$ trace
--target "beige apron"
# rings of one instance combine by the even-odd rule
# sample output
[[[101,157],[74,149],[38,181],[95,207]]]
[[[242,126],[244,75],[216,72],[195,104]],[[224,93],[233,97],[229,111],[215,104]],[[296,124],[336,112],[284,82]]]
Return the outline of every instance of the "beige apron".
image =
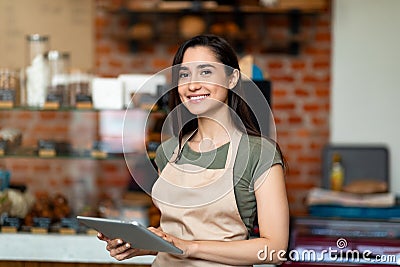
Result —
[[[248,231],[240,216],[237,206],[234,190],[233,168],[241,136],[240,132],[234,131],[231,138],[226,163],[224,169],[208,169],[189,164],[182,164],[168,163],[155,183],[152,190],[152,195],[154,203],[161,211],[160,225],[162,230],[183,240],[213,240],[220,241],[243,240],[247,239]],[[228,265],[197,259],[182,259],[171,254],[159,252],[152,266],[228,266]],[[174,154],[175,158],[178,151],[176,147]]]

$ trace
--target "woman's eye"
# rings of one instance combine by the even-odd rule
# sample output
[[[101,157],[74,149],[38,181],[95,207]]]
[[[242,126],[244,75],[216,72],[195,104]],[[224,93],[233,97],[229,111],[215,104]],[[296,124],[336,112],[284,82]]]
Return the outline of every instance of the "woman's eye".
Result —
[[[189,77],[189,73],[184,72],[180,72],[182,73],[179,73],[179,78],[182,79]]]
[[[202,70],[201,73],[202,76],[206,76],[211,75],[212,72],[209,70]]]

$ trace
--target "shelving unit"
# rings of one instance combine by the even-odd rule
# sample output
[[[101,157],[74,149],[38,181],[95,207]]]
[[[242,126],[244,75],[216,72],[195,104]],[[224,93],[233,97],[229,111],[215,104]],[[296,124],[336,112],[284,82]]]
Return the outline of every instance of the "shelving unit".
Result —
[[[101,113],[115,113],[124,114],[125,110],[83,110],[71,109],[47,110],[18,107],[17,108],[0,110],[0,129],[9,128],[18,128],[22,133],[22,144],[14,149],[0,156],[0,165],[11,172],[11,184],[24,185],[34,194],[48,193],[50,195],[61,193],[68,197],[75,215],[86,205],[95,206],[100,196],[105,194],[113,198],[118,198],[134,184],[131,174],[126,164],[126,159],[122,151],[105,153],[101,151],[94,153],[93,143],[103,138],[100,127]],[[68,150],[61,153],[55,153],[49,156],[40,156],[37,144],[39,139],[66,142]],[[146,151],[138,152],[133,151],[127,155],[130,163],[148,156]],[[151,113],[150,122],[154,119],[162,118],[162,113]],[[122,135],[120,139],[116,138],[115,143],[122,141]]]
[[[224,37],[240,52],[245,50],[248,43],[262,43],[266,52],[285,53],[297,55],[302,44],[311,40],[313,36],[301,32],[301,22],[304,17],[308,17],[314,20],[317,15],[328,7],[328,0],[311,0],[307,1],[299,0],[281,0],[275,5],[267,7],[256,4],[220,5],[214,1],[155,1],[153,5],[149,4],[140,4],[136,1],[126,1],[121,5],[106,4],[103,10],[128,21],[126,26],[117,25],[111,35],[117,40],[130,43],[131,51],[135,52],[155,42],[160,42],[173,45],[189,38],[191,34],[195,35],[201,33],[213,33]],[[282,17],[288,34],[283,40],[279,40],[268,31],[269,19],[277,16]]]

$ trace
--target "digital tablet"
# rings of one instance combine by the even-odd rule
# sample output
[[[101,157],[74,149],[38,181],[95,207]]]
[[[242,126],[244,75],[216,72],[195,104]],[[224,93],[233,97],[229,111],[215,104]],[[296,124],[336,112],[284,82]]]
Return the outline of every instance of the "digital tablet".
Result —
[[[120,239],[130,244],[132,248],[136,248],[154,251],[171,253],[174,254],[181,254],[184,252],[169,242],[158,236],[136,221],[128,222],[117,220],[93,217],[77,216],[78,221],[84,224],[89,227],[94,229],[110,239]]]

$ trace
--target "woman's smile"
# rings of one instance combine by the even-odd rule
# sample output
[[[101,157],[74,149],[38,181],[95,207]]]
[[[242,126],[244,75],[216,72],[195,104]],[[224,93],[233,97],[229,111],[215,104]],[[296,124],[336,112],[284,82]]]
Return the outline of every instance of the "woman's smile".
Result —
[[[210,94],[198,94],[194,95],[190,95],[186,97],[188,98],[190,102],[195,103],[199,103],[203,100],[210,96]]]

